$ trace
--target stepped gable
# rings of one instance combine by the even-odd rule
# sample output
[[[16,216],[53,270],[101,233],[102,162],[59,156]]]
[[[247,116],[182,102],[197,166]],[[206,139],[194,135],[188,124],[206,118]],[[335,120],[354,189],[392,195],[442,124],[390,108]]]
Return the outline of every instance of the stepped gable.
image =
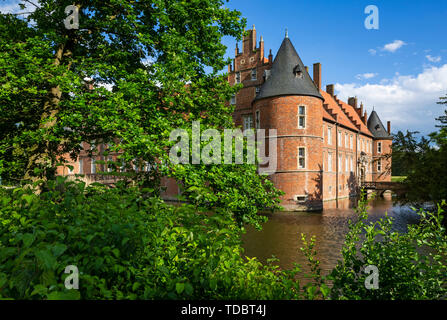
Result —
[[[354,109],[354,107],[340,100],[340,105],[341,103],[343,107],[356,123],[360,124],[360,132],[364,134],[372,137],[373,135],[366,125],[364,124],[359,115]]]
[[[331,108],[332,110],[332,114],[336,115],[337,122],[342,125],[354,131],[358,131],[359,129],[348,117],[345,113],[341,108],[335,99],[331,95],[326,92],[322,90],[320,92],[322,95],[324,99],[324,104],[326,104],[330,110]]]
[[[313,96],[323,100],[323,98],[306,70],[304,65],[289,38],[287,36],[283,41],[264,83],[261,87],[259,95],[256,98],[256,100],[272,97],[286,95]]]
[[[373,110],[368,120],[367,124],[369,129],[373,135],[375,139],[392,139],[392,137],[385,128],[382,123],[377,113]]]

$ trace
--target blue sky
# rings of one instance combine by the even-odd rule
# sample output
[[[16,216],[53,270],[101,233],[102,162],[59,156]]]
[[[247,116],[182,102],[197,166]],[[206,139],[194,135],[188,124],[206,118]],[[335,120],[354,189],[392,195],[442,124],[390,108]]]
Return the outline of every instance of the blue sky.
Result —
[[[447,0],[368,0],[314,0],[310,1],[270,0],[230,0],[226,6],[240,11],[247,20],[248,30],[255,23],[258,37],[263,35],[267,55],[270,47],[275,55],[284,37],[285,28],[288,28],[289,36],[305,65],[311,66],[316,62],[322,63],[322,76],[323,86],[331,83],[336,84],[336,92],[344,101],[349,96],[357,96],[365,105],[369,112],[374,107],[384,123],[391,119],[393,130],[416,130],[426,134],[435,130],[434,118],[442,113],[443,107],[436,104],[439,97],[447,94],[447,45],[446,41],[447,21]],[[379,30],[369,30],[365,28],[364,22],[368,15],[363,12],[368,5],[376,5],[379,10]],[[234,57],[235,40],[227,38],[223,41],[228,47],[228,57]]]
[[[316,62],[322,63],[322,78],[323,86],[333,83],[338,96],[346,101],[349,96],[356,96],[363,102],[369,113],[374,107],[385,124],[388,119],[392,122],[392,131],[403,130],[419,131],[425,135],[435,130],[435,118],[446,108],[436,104],[439,97],[447,95],[447,45],[446,41],[447,21],[447,0],[441,0],[290,0],[230,0],[225,6],[239,10],[246,19],[248,29],[255,23],[258,37],[264,36],[266,56],[270,48],[275,55],[284,37],[285,29],[288,28],[290,38],[305,64],[310,67]],[[367,30],[363,24],[367,16],[364,12],[367,5],[376,5],[379,10],[379,30]],[[18,0],[0,0],[0,12],[19,12]],[[224,43],[228,46],[227,57],[234,57],[235,39],[225,38]],[[30,4],[25,11],[34,10]]]

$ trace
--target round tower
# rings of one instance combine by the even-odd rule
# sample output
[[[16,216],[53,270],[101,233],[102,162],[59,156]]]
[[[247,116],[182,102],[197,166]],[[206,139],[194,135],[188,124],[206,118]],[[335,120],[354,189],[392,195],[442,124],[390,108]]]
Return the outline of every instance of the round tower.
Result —
[[[323,98],[320,94],[319,90],[310,77],[290,40],[286,36],[277,54],[270,71],[265,73],[265,81],[253,104],[253,111],[260,114],[262,129],[277,129],[277,168],[275,173],[271,174],[270,178],[276,187],[285,193],[281,199],[281,205],[288,211],[317,211],[322,210],[323,173],[322,159]]]

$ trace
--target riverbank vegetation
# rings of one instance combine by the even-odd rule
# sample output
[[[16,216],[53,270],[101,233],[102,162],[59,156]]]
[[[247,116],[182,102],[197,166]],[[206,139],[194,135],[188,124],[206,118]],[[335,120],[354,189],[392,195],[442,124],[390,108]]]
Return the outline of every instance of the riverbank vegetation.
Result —
[[[409,226],[408,234],[400,234],[391,231],[392,220],[387,217],[371,225],[366,223],[367,203],[360,200],[357,219],[351,223],[342,252],[343,258],[329,275],[322,275],[314,248],[316,239],[304,240],[302,249],[309,261],[312,281],[303,286],[297,279],[301,271],[298,265],[292,270],[282,270],[273,263],[262,264],[254,258],[245,258],[241,246],[241,229],[232,215],[219,213],[210,214],[193,205],[169,206],[156,197],[151,197],[143,190],[122,185],[112,189],[98,185],[85,186],[84,182],[68,182],[62,177],[48,182],[47,191],[37,196],[30,188],[0,189],[0,298],[5,299],[439,299],[446,298],[446,266],[447,240],[444,228],[440,223],[442,208],[436,213],[420,212],[421,223]],[[65,289],[65,267],[75,265],[79,271],[79,290]],[[369,290],[364,286],[369,274],[364,271],[369,264],[378,268],[378,288]]]

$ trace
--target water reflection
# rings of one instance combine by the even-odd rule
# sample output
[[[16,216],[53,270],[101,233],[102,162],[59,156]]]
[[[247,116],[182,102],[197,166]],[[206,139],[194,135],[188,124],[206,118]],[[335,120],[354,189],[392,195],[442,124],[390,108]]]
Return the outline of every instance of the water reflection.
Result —
[[[303,213],[279,212],[269,215],[269,220],[263,227],[262,232],[249,228],[243,238],[246,257],[256,257],[263,262],[274,256],[280,259],[279,265],[284,268],[291,268],[294,262],[299,263],[304,271],[308,271],[305,258],[300,250],[301,244],[301,233],[307,234],[308,238],[312,235],[316,236],[316,248],[322,270],[326,273],[333,268],[341,257],[340,251],[348,228],[348,221],[355,217],[354,207],[358,202],[354,199],[345,199],[338,202],[338,209],[335,202],[325,203],[325,210],[321,213]],[[393,228],[400,232],[406,232],[408,224],[417,222],[418,215],[408,208],[394,205],[390,196],[386,195],[384,199],[378,198],[370,202],[369,221],[375,221],[384,216],[386,211],[394,219]]]

